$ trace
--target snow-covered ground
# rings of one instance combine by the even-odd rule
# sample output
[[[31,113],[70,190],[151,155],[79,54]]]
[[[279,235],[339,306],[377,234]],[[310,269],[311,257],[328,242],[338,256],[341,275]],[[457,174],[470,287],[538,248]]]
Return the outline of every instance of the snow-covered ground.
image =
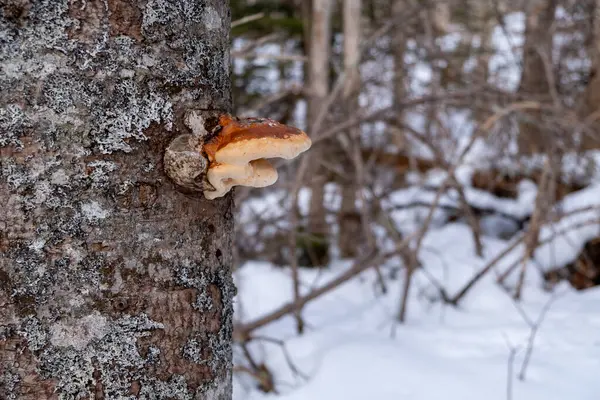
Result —
[[[436,289],[423,271],[416,274],[410,297],[407,322],[403,325],[395,322],[403,280],[398,260],[392,260],[382,267],[389,292],[382,294],[374,271],[370,270],[306,306],[303,313],[307,329],[302,336],[296,335],[293,317],[285,317],[260,329],[256,335],[284,341],[289,358],[279,345],[266,341],[253,341],[250,348],[257,362],[264,362],[273,374],[279,395],[262,393],[255,388],[255,382],[246,375],[238,374],[235,378],[235,400],[279,399],[284,400],[376,399],[519,400],[598,400],[600,396],[600,288],[577,293],[564,282],[553,293],[543,292],[538,264],[530,263],[522,302],[517,305],[506,291],[495,283],[496,276],[522,254],[522,248],[517,248],[479,283],[456,308],[435,301]],[[471,233],[465,224],[453,223],[433,229],[426,235],[420,257],[424,269],[448,290],[450,295],[456,293],[486,262],[505,249],[509,242],[491,237],[484,238],[485,255],[482,259],[475,256]],[[242,321],[251,321],[291,301],[292,283],[289,269],[275,267],[267,263],[250,262],[240,268],[236,275],[238,290],[236,317]],[[561,262],[575,257],[584,241],[598,232],[598,224],[570,236],[570,240],[558,239],[540,249],[542,267],[548,267],[544,249],[552,249]],[[302,269],[303,294],[323,284],[349,268],[349,263],[339,261],[324,270]],[[569,196],[562,203],[563,210],[600,204],[600,187],[594,186]],[[532,330],[530,323],[541,319],[524,381],[519,379]],[[236,354],[236,363],[244,364],[242,354]],[[553,230],[543,229],[542,238]],[[304,376],[293,372],[294,366]]]

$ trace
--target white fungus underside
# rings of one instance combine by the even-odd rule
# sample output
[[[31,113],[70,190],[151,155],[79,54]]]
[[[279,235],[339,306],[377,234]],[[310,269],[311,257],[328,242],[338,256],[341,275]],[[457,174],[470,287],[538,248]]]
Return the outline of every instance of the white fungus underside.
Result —
[[[277,180],[278,174],[275,168],[265,159],[259,159],[243,165],[219,164],[210,168],[207,174],[208,181],[213,185],[216,191],[204,191],[205,197],[210,200],[224,196],[233,186],[264,187],[274,184]]]

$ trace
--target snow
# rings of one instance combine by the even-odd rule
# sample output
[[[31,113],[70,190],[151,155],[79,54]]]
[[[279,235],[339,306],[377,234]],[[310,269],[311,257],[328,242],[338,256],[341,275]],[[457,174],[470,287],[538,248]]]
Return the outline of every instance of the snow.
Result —
[[[492,35],[492,45],[495,50],[494,54],[490,57],[489,68],[490,76],[494,77],[493,83],[506,90],[516,90],[520,82],[521,70],[522,47],[524,42],[525,18],[524,13],[512,13],[504,16],[504,26],[496,26]]]
[[[563,265],[573,260],[573,253],[582,248],[586,241],[600,235],[600,184],[595,184],[570,196],[559,208],[567,216],[551,226],[547,227],[540,232],[540,241],[547,240],[555,236],[556,232],[568,231],[539,247],[536,252],[536,259],[542,267],[548,268],[553,265]],[[590,224],[589,221],[596,221]]]
[[[310,330],[301,337],[294,337],[292,319],[284,319],[261,330],[262,335],[288,339],[286,343],[296,366],[310,377],[307,383],[293,377],[277,346],[265,344],[253,347],[264,355],[278,382],[292,381],[294,385],[279,397],[245,389],[242,378],[236,376],[235,399],[356,399],[373,398],[394,400],[400,398],[439,399],[505,399],[509,351],[508,342],[519,349],[514,362],[515,375],[520,368],[530,330],[507,294],[490,282],[481,285],[460,310],[434,305],[429,307],[415,292],[412,297],[409,324],[395,328],[395,337],[391,336],[393,319],[400,282],[392,286],[389,294],[383,297],[374,296],[374,273],[364,273],[365,282],[353,281],[307,307],[304,314]],[[522,382],[513,377],[514,399],[545,400],[575,398],[580,400],[596,399],[600,384],[597,373],[600,362],[600,316],[596,313],[600,298],[600,289],[581,294],[569,291],[552,306],[538,334],[526,380]],[[246,306],[244,317],[249,318],[259,316],[289,300],[290,282],[285,272],[257,263],[244,266],[239,302]],[[535,284],[527,288],[525,304],[535,319],[550,295],[540,292]],[[464,255],[457,254],[451,264],[453,277],[467,278],[471,269]],[[452,231],[455,245],[467,239],[469,232],[458,230]],[[334,268],[323,275],[321,282],[343,268]],[[301,271],[305,282],[311,282],[311,271]]]
[[[382,295],[374,271],[370,270],[307,305],[302,313],[307,328],[303,336],[296,335],[294,318],[287,316],[259,329],[255,335],[284,341],[289,360],[279,344],[257,340],[250,343],[249,349],[259,362],[264,362],[274,375],[278,395],[261,393],[248,375],[236,374],[234,380],[234,400],[362,399],[369,398],[396,400],[401,399],[495,400],[508,399],[507,386],[510,378],[512,398],[529,400],[598,399],[600,384],[597,374],[600,362],[600,316],[597,312],[600,301],[600,288],[577,292],[562,283],[552,294],[543,290],[537,263],[549,268],[549,259],[544,257],[546,246],[553,247],[560,263],[575,258],[584,241],[600,231],[598,223],[577,230],[567,238],[555,238],[536,252],[536,261],[529,263],[523,299],[519,304],[495,281],[497,274],[523,255],[523,248],[518,246],[498,267],[477,284],[456,308],[437,301],[438,292],[430,279],[435,279],[452,296],[478,271],[509,245],[510,241],[483,236],[484,256],[480,258],[475,255],[471,232],[465,224],[452,223],[433,228],[426,234],[419,258],[426,273],[421,270],[415,274],[405,324],[395,322],[403,281],[399,259],[392,259],[380,267],[389,291]],[[292,300],[291,270],[252,260],[239,268],[235,276],[238,289],[236,316],[239,321],[248,322],[265,315]],[[331,280],[351,266],[350,262],[337,260],[325,270],[300,269],[302,295]],[[568,196],[558,205],[565,213],[587,207],[600,207],[600,185],[593,185],[586,189]],[[541,233],[542,240],[556,230],[592,218],[594,210],[568,216],[553,227],[545,227]],[[535,337],[532,355],[523,381],[518,379],[532,330],[529,321],[543,320]],[[274,211],[276,202],[265,202],[263,210]],[[235,363],[244,365],[245,359],[236,350]],[[511,350],[515,352],[510,377],[508,373]],[[393,194],[405,199],[409,188]],[[295,374],[290,362],[304,375]]]

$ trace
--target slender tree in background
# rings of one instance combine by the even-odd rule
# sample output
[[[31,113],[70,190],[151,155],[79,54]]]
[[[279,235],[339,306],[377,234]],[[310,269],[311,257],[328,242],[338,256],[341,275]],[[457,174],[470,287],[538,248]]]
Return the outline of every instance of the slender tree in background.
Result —
[[[490,60],[493,54],[492,34],[497,20],[494,7],[498,4],[490,0],[473,0],[469,2],[469,12],[468,16],[473,32],[474,35],[465,35],[472,41],[474,37],[478,37],[478,45],[476,51],[476,58],[477,64],[473,72],[473,80],[475,85],[487,85],[490,77],[489,68]],[[473,112],[473,118],[481,123],[487,119],[490,114],[490,110],[483,108],[475,108]],[[463,64],[468,61],[468,57],[466,57]],[[472,47],[473,43],[468,45]]]
[[[556,0],[534,0],[527,2],[525,40],[523,50],[522,73],[519,91],[525,98],[548,103],[551,99],[552,70],[551,65],[553,34],[549,34],[554,21],[557,4]],[[521,122],[518,140],[519,149],[520,153],[535,153],[542,152],[548,149],[548,145],[557,142],[550,136],[550,130],[541,128],[541,112],[531,112],[528,118]]]
[[[199,195],[180,192],[164,175],[162,163],[163,151],[173,137],[191,131],[185,121],[191,112],[210,118],[230,109],[229,57],[229,6],[223,0],[134,0],[130,1],[8,0],[0,4],[0,149],[2,158],[0,188],[0,298],[0,399],[76,399],[80,398],[231,399],[231,351],[233,282],[231,276],[232,196],[210,202]]]
[[[600,119],[600,115],[595,115],[600,112],[600,0],[593,0],[591,7],[591,29],[588,35],[588,55],[591,61],[591,71],[589,80],[584,98],[583,111],[583,118],[591,118],[594,123],[590,124],[591,129],[584,133],[582,139],[582,149],[600,148]]]
[[[479,37],[479,50],[477,58],[477,65],[475,71],[476,84],[483,84],[487,83],[489,76],[489,63],[492,53],[492,34],[497,19],[494,10],[495,2],[488,0],[473,0],[468,3],[472,10],[471,14],[475,32]]]
[[[361,242],[361,219],[356,207],[357,190],[361,185],[362,170],[361,165],[361,142],[360,127],[352,127],[346,135],[340,137],[339,146],[342,150],[342,170],[346,171],[347,175],[343,177],[346,181],[342,185],[342,197],[341,208],[339,216],[339,232],[338,245],[341,257],[356,257],[361,249],[357,244]],[[360,55],[361,23],[361,0],[344,0],[343,6],[344,64],[345,78],[343,93],[343,111],[347,116],[354,115],[358,109],[358,99],[361,84],[359,67]]]
[[[329,62],[331,51],[331,24],[332,0],[312,0],[312,14],[310,34],[308,75],[309,89],[307,128],[311,131],[321,112],[326,98],[329,92]],[[321,172],[321,159],[326,156],[326,152],[322,145],[313,149],[310,156],[312,163],[310,188],[311,192],[308,232],[312,236],[322,240],[327,237],[328,230],[324,200],[324,192],[325,176]],[[321,259],[314,260],[316,264],[321,264],[327,260],[320,256]],[[324,254],[320,250],[318,254]]]
[[[391,52],[394,62],[394,72],[393,89],[396,118],[401,121],[403,118],[403,111],[401,105],[402,101],[407,97],[406,82],[406,71],[404,59],[406,50],[407,28],[406,24],[395,24],[392,31],[390,40],[391,46]],[[392,7],[392,16],[394,20],[399,20],[409,5],[407,0],[393,0]],[[405,150],[406,143],[406,139],[401,132],[398,132],[391,137],[393,142],[399,150]]]

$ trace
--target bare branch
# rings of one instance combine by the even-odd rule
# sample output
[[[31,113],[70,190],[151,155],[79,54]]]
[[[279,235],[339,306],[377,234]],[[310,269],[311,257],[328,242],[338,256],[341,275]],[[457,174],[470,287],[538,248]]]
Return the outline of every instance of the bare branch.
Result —
[[[231,22],[231,28],[233,28],[261,19],[265,16],[265,13],[261,12],[259,13],[258,13],[246,16],[239,19]]]

